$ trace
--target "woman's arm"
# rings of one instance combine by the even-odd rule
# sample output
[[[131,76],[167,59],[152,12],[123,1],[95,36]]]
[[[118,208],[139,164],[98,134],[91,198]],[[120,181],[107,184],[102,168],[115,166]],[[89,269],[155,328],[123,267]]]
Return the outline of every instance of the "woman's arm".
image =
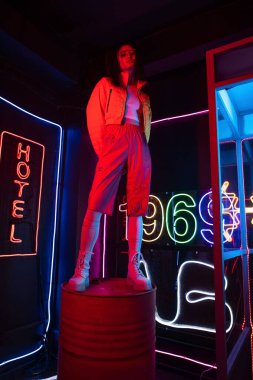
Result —
[[[105,119],[106,97],[106,88],[105,84],[106,78],[102,78],[97,84],[94,89],[88,102],[86,110],[87,121],[87,125],[91,141],[94,149],[97,155],[100,156],[102,149],[102,144],[103,132],[105,124]]]

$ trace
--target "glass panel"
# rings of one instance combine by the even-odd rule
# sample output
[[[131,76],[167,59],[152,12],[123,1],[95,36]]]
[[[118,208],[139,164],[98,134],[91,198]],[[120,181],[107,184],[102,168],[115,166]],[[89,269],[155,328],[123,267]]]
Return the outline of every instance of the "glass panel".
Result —
[[[225,249],[231,249],[240,248],[241,242],[240,219],[240,209],[238,203],[238,180],[237,169],[236,146],[235,142],[229,142],[225,143],[220,143],[220,163],[221,177],[222,199],[223,228],[223,241]]]
[[[225,290],[226,304],[225,308],[226,318],[226,328],[227,350],[228,355],[229,355],[245,326],[244,305],[243,281],[242,276],[242,263],[241,256],[232,259],[226,260],[224,268],[225,286]]]
[[[223,250],[225,285],[225,301],[224,305],[225,317],[225,328],[228,363],[230,367],[234,364],[235,360],[240,361],[238,352],[240,347],[246,347],[245,338],[249,322],[249,309],[248,304],[249,300],[247,288],[248,280],[248,272],[246,256],[247,240],[251,248],[253,243],[252,233],[253,195],[253,130],[252,126],[253,104],[253,80],[245,82],[237,83],[228,88],[216,89],[218,142],[219,146],[219,165],[221,213],[223,236]],[[220,315],[224,310],[219,310]]]
[[[241,247],[246,248],[246,238],[251,248],[253,244],[253,238],[251,233],[253,220],[251,214],[253,210],[253,181],[252,176],[253,170],[253,145],[251,137],[253,137],[253,81],[249,80],[244,82],[240,82],[226,88],[216,89],[217,111],[217,123],[220,152],[220,180],[222,203],[222,211],[224,243],[223,247],[225,251],[237,249]],[[240,216],[244,201],[246,204],[246,210],[247,226],[243,225],[245,219]],[[248,232],[246,237],[245,231],[246,227]],[[245,193],[244,195],[243,180],[245,188]]]

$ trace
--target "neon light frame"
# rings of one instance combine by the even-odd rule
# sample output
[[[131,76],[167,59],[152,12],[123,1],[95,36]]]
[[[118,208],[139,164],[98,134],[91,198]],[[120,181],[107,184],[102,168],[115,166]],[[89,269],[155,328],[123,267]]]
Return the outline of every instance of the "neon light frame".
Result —
[[[15,108],[24,113],[37,119],[45,122],[55,127],[59,128],[59,149],[57,167],[57,172],[55,192],[55,201],[53,230],[52,249],[52,253],[51,262],[49,287],[47,307],[48,317],[47,326],[46,324],[45,332],[43,336],[43,344],[40,344],[38,348],[26,354],[19,356],[13,358],[0,363],[0,367],[1,367],[9,363],[32,355],[36,353],[42,349],[46,340],[46,335],[48,331],[50,325],[51,319],[51,313],[50,306],[51,302],[52,286],[52,280],[54,263],[55,249],[55,241],[57,225],[56,220],[57,222],[58,211],[59,191],[60,175],[60,171],[62,160],[62,154],[63,140],[64,136],[62,127],[58,124],[36,115],[20,107],[6,99],[0,96],[0,100]]]

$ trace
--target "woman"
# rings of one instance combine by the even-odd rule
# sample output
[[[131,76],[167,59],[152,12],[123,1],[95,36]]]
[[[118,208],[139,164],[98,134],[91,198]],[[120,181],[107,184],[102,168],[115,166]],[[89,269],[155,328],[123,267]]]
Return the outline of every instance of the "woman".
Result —
[[[139,268],[140,262],[143,227],[142,217],[147,214],[151,172],[151,162],[149,150],[147,143],[150,135],[151,113],[149,98],[143,91],[145,83],[139,79],[139,67],[135,48],[130,44],[125,44],[120,47],[114,56],[114,60],[107,66],[108,76],[101,79],[94,88],[87,106],[87,123],[91,141],[98,158],[95,175],[89,197],[88,208],[83,222],[80,249],[74,275],[69,281],[69,287],[77,291],[83,291],[89,287],[89,266],[94,246],[98,236],[100,220],[102,213],[112,215],[116,195],[122,173],[127,168],[127,201],[129,258],[128,271],[128,278],[136,290],[149,290],[151,286],[150,282],[142,273]]]

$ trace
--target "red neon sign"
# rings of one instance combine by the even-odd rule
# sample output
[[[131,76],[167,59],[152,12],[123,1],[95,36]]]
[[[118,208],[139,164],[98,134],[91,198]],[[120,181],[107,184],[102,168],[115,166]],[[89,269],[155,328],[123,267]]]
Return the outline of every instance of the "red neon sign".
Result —
[[[38,229],[39,223],[42,181],[45,147],[41,144],[34,141],[12,133],[5,131],[1,133],[0,148],[0,174],[1,178],[0,195],[0,257],[36,255],[38,244]]]

